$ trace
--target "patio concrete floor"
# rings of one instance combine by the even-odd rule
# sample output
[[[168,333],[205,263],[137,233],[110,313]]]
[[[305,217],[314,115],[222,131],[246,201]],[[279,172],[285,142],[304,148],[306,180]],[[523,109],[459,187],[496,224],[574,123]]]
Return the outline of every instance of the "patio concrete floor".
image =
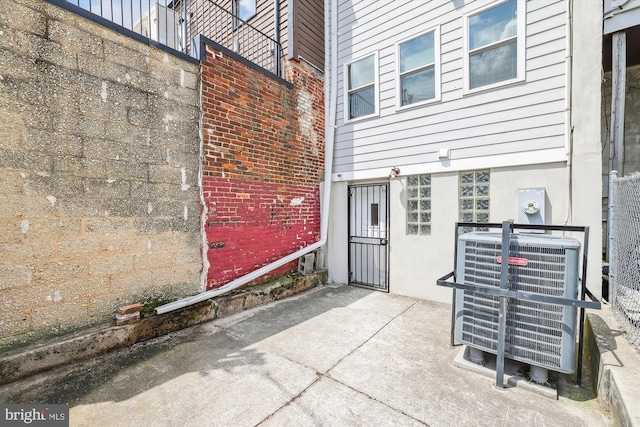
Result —
[[[558,401],[518,387],[497,390],[492,379],[454,366],[453,361],[461,347],[449,347],[450,306],[347,286],[324,286],[294,297],[201,325],[98,358],[0,387],[0,401],[11,403],[69,403],[71,426],[356,426],[610,426],[613,422],[601,410],[591,390],[571,385]]]

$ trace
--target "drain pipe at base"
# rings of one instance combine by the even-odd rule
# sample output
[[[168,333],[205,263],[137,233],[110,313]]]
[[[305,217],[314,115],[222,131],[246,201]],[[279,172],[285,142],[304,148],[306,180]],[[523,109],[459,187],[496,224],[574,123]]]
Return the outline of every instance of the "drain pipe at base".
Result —
[[[332,0],[331,5],[331,40],[325,43],[325,48],[330,48],[331,53],[330,68],[331,66],[329,113],[327,117],[328,124],[326,128],[325,149],[325,169],[323,203],[321,214],[321,237],[319,241],[285,257],[230,282],[219,288],[214,289],[160,306],[155,309],[156,314],[162,314],[189,306],[226,293],[259,278],[273,270],[299,258],[325,245],[327,240],[329,212],[331,193],[331,183],[334,141],[335,139],[337,100],[337,32],[334,28],[337,22],[337,0]]]

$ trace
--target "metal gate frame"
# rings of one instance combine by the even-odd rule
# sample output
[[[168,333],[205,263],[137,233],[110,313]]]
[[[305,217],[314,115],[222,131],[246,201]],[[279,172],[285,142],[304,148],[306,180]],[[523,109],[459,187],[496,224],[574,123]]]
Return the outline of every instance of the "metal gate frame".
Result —
[[[390,207],[389,182],[381,183],[356,184],[348,186],[348,270],[349,284],[351,285],[384,292],[389,292],[389,262],[390,252],[389,248],[390,226]],[[384,230],[379,227],[378,232],[384,231],[382,236],[364,236],[355,234],[353,228],[357,228],[355,215],[357,206],[352,207],[352,197],[356,197],[354,192],[366,189],[366,203],[367,209],[364,218],[360,212],[360,225],[366,224],[367,230],[371,228],[372,211],[369,196],[369,188],[374,190],[372,201],[376,200],[376,191],[378,191],[377,196],[378,204],[384,204]],[[367,256],[366,265],[361,265],[356,269],[357,257],[357,248],[365,248],[365,253],[360,249],[360,260]],[[382,222],[381,209],[378,208],[376,215],[378,225]],[[376,269],[375,265],[369,267],[369,259],[375,264],[376,259],[380,268]],[[374,277],[370,280],[369,269],[373,269]],[[385,260],[380,260],[383,253]],[[370,252],[370,247],[374,251],[378,252]],[[366,270],[366,274],[362,273]]]

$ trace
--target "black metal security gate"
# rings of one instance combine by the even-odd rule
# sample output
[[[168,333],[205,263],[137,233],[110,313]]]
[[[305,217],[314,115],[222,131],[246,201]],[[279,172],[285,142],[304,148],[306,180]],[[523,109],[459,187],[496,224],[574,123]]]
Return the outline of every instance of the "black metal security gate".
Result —
[[[353,185],[348,188],[349,202],[349,283],[358,286],[388,292],[389,272],[389,183],[384,183]]]

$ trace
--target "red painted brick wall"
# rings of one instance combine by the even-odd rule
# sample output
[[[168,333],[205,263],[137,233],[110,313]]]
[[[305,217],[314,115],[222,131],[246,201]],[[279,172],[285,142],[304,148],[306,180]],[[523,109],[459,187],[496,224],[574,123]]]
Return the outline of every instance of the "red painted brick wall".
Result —
[[[208,47],[206,60],[202,65],[204,167],[203,172],[203,190],[208,213],[205,229],[209,247],[207,257],[210,264],[207,276],[207,289],[217,287],[319,240],[320,222],[319,185],[324,173],[324,112],[323,83],[319,76],[294,61],[287,65],[288,78],[294,85],[293,89],[274,79]],[[293,270],[298,265],[294,262],[272,272],[258,281]]]

